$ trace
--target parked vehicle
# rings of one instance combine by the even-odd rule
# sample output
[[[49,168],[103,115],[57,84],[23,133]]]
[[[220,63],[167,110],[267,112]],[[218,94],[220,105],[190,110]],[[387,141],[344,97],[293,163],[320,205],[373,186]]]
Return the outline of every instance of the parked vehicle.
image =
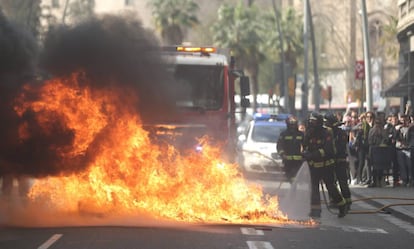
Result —
[[[282,160],[277,154],[276,144],[281,132],[286,129],[285,119],[288,118],[286,114],[273,115],[269,114],[261,114],[259,113],[254,115],[253,120],[252,119],[244,133],[239,135],[238,140],[238,163],[243,167],[252,169],[269,166],[280,168],[282,167]]]

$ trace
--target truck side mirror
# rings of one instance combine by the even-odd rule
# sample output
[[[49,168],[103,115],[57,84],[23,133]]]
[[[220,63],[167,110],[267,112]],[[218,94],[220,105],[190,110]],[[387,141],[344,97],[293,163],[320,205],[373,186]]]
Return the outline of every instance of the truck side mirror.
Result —
[[[240,94],[241,96],[245,96],[250,95],[250,88],[249,77],[245,76],[241,76],[240,79]]]

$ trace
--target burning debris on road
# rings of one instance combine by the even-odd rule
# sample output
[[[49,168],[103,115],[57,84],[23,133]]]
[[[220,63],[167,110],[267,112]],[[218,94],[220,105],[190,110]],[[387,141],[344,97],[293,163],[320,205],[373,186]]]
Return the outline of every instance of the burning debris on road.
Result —
[[[180,155],[173,146],[160,147],[149,139],[148,133],[143,127],[143,123],[154,122],[161,118],[166,119],[175,112],[172,106],[167,74],[162,73],[161,61],[148,51],[156,49],[157,41],[150,32],[142,28],[138,21],[114,16],[95,18],[73,27],[56,27],[47,35],[37,69],[49,76],[43,80],[28,80],[21,75],[32,75],[36,54],[35,46],[22,38],[17,31],[11,29],[5,18],[1,16],[0,32],[14,35],[0,35],[13,40],[0,42],[0,49],[5,50],[13,44],[12,50],[4,52],[9,58],[1,57],[0,71],[1,101],[1,128],[2,136],[0,173],[4,174],[32,176],[37,178],[28,195],[29,201],[39,209],[46,209],[49,213],[72,214],[81,211],[100,214],[121,215],[143,214],[158,219],[191,222],[249,222],[289,222],[286,216],[279,210],[277,197],[264,196],[260,187],[248,184],[235,165],[220,161],[220,148],[209,146],[207,139],[199,142],[204,145],[202,152]]]

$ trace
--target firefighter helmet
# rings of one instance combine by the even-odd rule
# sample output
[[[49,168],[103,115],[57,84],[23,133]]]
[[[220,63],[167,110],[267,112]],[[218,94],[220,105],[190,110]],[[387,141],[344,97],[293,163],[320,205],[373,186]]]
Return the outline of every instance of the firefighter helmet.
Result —
[[[316,112],[312,112],[309,116],[308,120],[308,124],[309,128],[318,128],[323,126],[323,117],[320,113]]]
[[[297,117],[296,117],[292,115],[290,116],[285,120],[287,127],[287,128],[292,129],[297,129],[298,127],[298,121]]]
[[[331,127],[338,126],[339,124],[337,117],[331,112],[329,112],[324,115],[324,123],[326,126]]]

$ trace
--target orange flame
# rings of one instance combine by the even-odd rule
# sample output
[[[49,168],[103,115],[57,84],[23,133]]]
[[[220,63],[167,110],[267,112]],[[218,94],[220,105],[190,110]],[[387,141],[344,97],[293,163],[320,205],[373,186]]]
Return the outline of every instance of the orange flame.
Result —
[[[119,89],[91,89],[80,72],[66,78],[57,78],[47,81],[38,92],[42,98],[37,100],[21,102],[15,109],[20,115],[29,108],[35,112],[39,123],[46,131],[52,118],[60,117],[70,129],[74,131],[74,139],[71,147],[62,149],[62,157],[69,158],[90,153],[94,155],[85,171],[67,176],[50,177],[36,181],[29,194],[30,201],[46,204],[51,209],[65,213],[89,212],[103,214],[107,213],[124,215],[142,213],[147,214],[157,219],[191,222],[220,222],[243,223],[277,222],[292,223],[279,209],[277,196],[264,196],[261,187],[248,184],[234,164],[228,164],[220,161],[220,149],[208,145],[208,139],[204,138],[199,141],[203,143],[203,152],[182,156],[171,146],[163,148],[151,143],[147,133],[142,127],[140,117],[133,112],[126,103],[136,103],[136,99],[133,95],[125,96],[125,90],[121,94]],[[30,135],[23,124],[21,128],[22,139]],[[92,143],[94,150],[90,151]]]

